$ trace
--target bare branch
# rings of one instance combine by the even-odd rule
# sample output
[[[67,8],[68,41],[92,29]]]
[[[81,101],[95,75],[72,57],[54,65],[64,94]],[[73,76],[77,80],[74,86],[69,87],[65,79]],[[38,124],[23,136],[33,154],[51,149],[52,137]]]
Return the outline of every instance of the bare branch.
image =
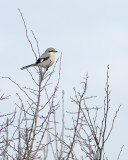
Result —
[[[118,160],[120,159],[120,156],[123,150],[124,145],[122,146],[117,159]]]
[[[22,13],[18,7],[18,10],[20,14],[24,24],[26,35],[28,41],[35,56],[36,60],[37,60],[36,52],[35,52],[32,44],[29,38],[26,24]]]

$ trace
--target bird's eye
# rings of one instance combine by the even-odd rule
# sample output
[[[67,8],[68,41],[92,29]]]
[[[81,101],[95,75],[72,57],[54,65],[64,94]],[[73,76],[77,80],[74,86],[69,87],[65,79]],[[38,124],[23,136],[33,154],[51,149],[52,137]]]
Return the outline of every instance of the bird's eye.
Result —
[[[52,50],[50,51],[48,52],[55,52]]]

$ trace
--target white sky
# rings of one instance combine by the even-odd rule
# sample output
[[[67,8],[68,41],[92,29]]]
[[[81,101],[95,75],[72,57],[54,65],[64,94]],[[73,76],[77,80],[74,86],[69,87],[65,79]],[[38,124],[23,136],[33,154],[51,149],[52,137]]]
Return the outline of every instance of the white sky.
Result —
[[[62,76],[60,89],[64,89],[68,100],[72,93],[72,89],[74,86],[79,87],[79,83],[84,79],[82,79],[88,71],[89,76],[88,95],[94,95],[98,96],[96,101],[93,102],[93,104],[102,106],[103,104],[104,91],[107,65],[110,64],[110,87],[112,91],[111,100],[112,108],[116,110],[119,104],[123,104],[119,114],[113,131],[110,139],[107,145],[106,151],[110,160],[116,159],[121,146],[125,145],[121,158],[121,160],[125,160],[128,155],[127,149],[128,145],[128,130],[127,126],[128,118],[127,114],[128,112],[128,97],[127,99],[128,93],[128,1],[124,0],[63,0],[65,1],[57,0],[49,0],[45,1],[39,0],[24,0],[20,1],[14,0],[9,1],[9,0],[0,1],[0,67],[1,68],[0,77],[5,76],[9,76],[17,82],[23,84],[27,83],[27,75],[26,71],[21,71],[20,68],[25,65],[34,62],[35,58],[27,41],[25,36],[25,32],[22,20],[18,12],[18,8],[20,8],[23,14],[29,31],[32,29],[37,37],[42,54],[46,48],[53,47],[59,51],[57,58],[61,52],[63,53],[62,68]],[[10,88],[10,82],[0,79],[1,87],[2,91],[11,94],[16,92],[12,86]],[[9,109],[10,106],[5,105],[4,108]],[[30,36],[34,42],[30,32],[29,32]],[[13,102],[12,104],[11,110],[13,107]],[[11,98],[15,101],[14,97]],[[2,107],[1,112],[3,109],[3,105]]]

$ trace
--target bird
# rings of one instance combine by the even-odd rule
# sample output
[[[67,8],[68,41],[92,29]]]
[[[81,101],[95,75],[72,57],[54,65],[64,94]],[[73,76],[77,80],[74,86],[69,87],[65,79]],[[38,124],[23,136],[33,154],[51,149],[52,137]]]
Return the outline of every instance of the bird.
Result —
[[[38,58],[36,62],[32,64],[22,67],[21,70],[23,70],[33,66],[39,66],[45,68],[46,70],[47,71],[49,67],[53,65],[55,60],[55,53],[57,52],[59,51],[57,51],[53,48],[50,48],[46,49],[46,51],[39,57],[41,58]]]

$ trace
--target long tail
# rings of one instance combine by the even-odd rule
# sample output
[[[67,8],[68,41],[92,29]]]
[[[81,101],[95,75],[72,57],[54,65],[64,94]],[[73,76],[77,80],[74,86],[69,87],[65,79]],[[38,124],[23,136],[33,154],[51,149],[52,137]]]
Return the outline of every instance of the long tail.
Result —
[[[33,66],[35,66],[35,64],[30,64],[32,65],[28,65],[26,66],[21,68],[21,70],[23,70]]]

